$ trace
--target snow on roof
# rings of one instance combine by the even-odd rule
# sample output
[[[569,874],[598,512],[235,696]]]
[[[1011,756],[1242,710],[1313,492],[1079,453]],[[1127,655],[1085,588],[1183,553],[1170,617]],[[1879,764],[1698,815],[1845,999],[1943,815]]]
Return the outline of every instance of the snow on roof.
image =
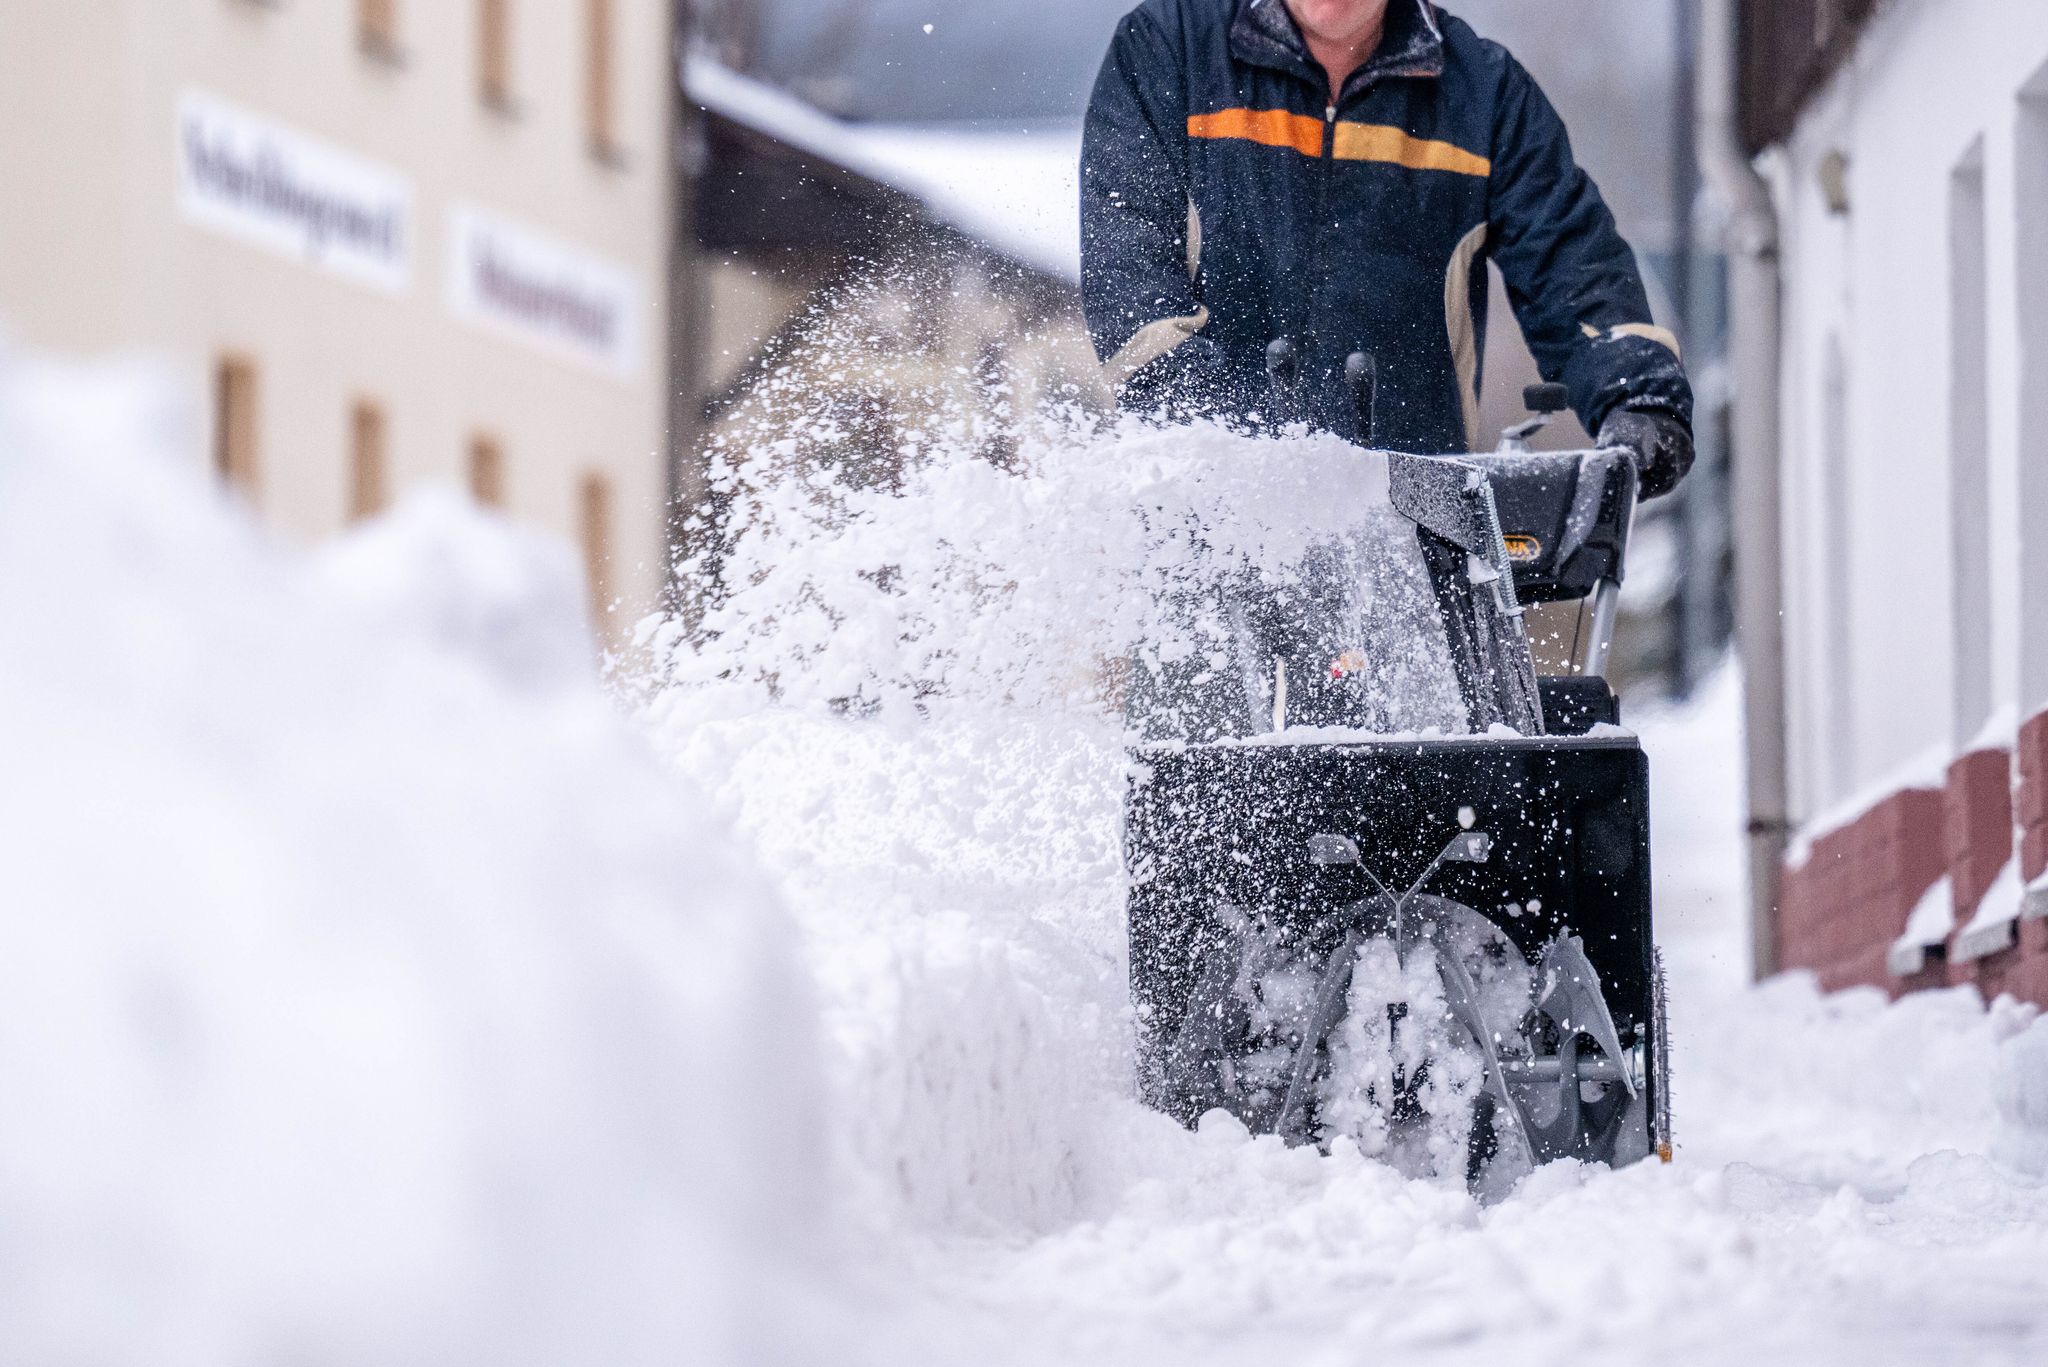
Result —
[[[937,219],[1020,263],[1067,281],[1079,281],[1078,180],[1080,126],[1008,132],[969,131],[918,125],[859,124],[840,120],[783,91],[732,70],[703,54],[691,54],[684,62],[683,83],[687,96],[709,112],[916,198]]]

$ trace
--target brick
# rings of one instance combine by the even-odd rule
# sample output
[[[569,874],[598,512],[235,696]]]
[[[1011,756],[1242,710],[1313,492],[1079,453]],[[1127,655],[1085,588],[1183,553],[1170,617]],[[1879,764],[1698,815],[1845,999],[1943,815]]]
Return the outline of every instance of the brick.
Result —
[[[2019,780],[2017,792],[2017,819],[2021,829],[2021,852],[2024,874],[2030,882],[2048,872],[2048,711],[2031,718],[2021,729],[2017,757]]]
[[[2039,879],[2048,872],[2048,823],[2027,828],[2022,834],[2021,851],[2024,878],[2030,883]]]
[[[2019,943],[2015,948],[1982,961],[1975,979],[1977,985],[1988,1001],[2004,994],[2048,1008],[2048,921],[2023,921],[2019,929]]]
[[[2024,777],[2048,778],[2048,711],[2044,711],[2029,719],[2020,729],[2017,761],[2019,773]]]
[[[1922,972],[1903,978],[1893,979],[1890,985],[1894,996],[1902,996],[1914,992],[1942,988],[1950,985],[1949,966],[1943,958],[1937,957]]]
[[[1818,840],[1806,866],[1787,870],[1781,903],[1780,952],[1786,966],[1815,970],[1828,985],[1841,986],[1868,983],[1892,987],[1884,959],[1923,893],[1947,872],[1949,862],[1944,828],[1945,794],[1940,790],[1911,788],[1884,800],[1855,822]]]
[[[2023,775],[2016,791],[2017,807],[2017,818],[2021,825],[2032,826],[2048,824],[2048,774],[2031,776]]]
[[[1858,821],[1817,841],[1808,865],[1786,873],[1780,927],[1780,947],[1787,966],[1813,970],[1827,991],[1874,984],[1896,994],[1953,984],[1972,984],[1989,997],[2006,993],[2048,1007],[2048,920],[2023,921],[2015,947],[1971,964],[1952,964],[1939,955],[1927,969],[1906,979],[1892,979],[1885,959],[1919,898],[1944,875],[1956,881],[1959,918],[1967,919],[2013,853],[2016,832],[2029,880],[2048,869],[2048,713],[2024,726],[2016,753],[1989,749],[1960,757],[1951,767],[1945,789],[1908,789],[1879,804]]]
[[[1959,923],[1972,915],[2005,863],[2012,857],[2015,836],[2012,797],[2012,760],[2008,750],[1980,750],[1961,757],[1950,766],[1944,806],[1944,831]]]
[[[2020,952],[2024,957],[2048,960],[2048,919],[2031,918],[2022,920],[2020,927]]]
[[[1816,975],[1824,991],[1836,992],[1858,987],[1877,987],[1889,993],[1895,992],[1895,984],[1890,974],[1886,959],[1888,945],[1869,947],[1834,960],[1818,968]]]

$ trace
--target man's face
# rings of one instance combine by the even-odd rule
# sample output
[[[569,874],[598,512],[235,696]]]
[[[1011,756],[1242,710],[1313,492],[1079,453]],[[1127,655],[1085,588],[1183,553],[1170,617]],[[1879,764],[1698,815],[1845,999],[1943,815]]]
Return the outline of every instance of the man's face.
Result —
[[[1389,0],[1286,0],[1287,7],[1306,36],[1327,44],[1349,46],[1362,41],[1377,30],[1383,21]]]

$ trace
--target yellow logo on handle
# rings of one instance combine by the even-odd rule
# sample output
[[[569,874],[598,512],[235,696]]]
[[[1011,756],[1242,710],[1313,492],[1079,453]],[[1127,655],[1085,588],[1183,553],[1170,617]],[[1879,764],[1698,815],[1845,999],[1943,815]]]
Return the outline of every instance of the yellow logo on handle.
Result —
[[[1518,564],[1532,563],[1540,559],[1543,552],[1543,544],[1538,538],[1527,534],[1507,534],[1504,538],[1505,546],[1509,559]]]

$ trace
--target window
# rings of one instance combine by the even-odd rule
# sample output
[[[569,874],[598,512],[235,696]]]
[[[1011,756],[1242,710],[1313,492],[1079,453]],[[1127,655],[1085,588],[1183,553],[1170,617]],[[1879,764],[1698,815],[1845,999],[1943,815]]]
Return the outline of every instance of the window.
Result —
[[[217,475],[229,485],[252,497],[259,481],[258,402],[258,374],[254,363],[245,357],[227,356],[217,361],[214,390],[214,464]]]
[[[478,0],[478,72],[480,97],[486,105],[499,110],[509,110],[512,104],[511,41],[511,0]]]
[[[2048,707],[2048,66],[2044,66],[2025,88],[2017,127],[2018,307],[2021,370],[2019,440],[2021,667],[2021,705],[2025,713]]]
[[[587,138],[593,155],[608,161],[618,156],[616,121],[613,0],[585,0],[585,44],[586,66],[585,85]]]
[[[479,435],[471,439],[468,457],[467,479],[469,490],[478,503],[495,508],[504,508],[506,501],[506,482],[505,463],[502,446],[494,437]]]
[[[1952,173],[1950,185],[1950,390],[1951,598],[1954,740],[1959,747],[1974,742],[1990,719],[1993,706],[1992,621],[1987,606],[1993,601],[1990,547],[1991,525],[1989,451],[1989,304],[1984,151],[1981,138]]]
[[[603,474],[589,473],[581,481],[578,498],[579,530],[585,565],[591,611],[600,636],[604,635],[613,599],[610,568],[612,549],[612,495],[610,482]]]
[[[358,28],[359,44],[366,53],[381,57],[394,57],[398,51],[398,0],[357,0]]]
[[[353,405],[350,424],[350,454],[348,494],[348,519],[356,521],[375,516],[388,506],[390,493],[386,419],[383,410],[374,402],[363,400]]]

